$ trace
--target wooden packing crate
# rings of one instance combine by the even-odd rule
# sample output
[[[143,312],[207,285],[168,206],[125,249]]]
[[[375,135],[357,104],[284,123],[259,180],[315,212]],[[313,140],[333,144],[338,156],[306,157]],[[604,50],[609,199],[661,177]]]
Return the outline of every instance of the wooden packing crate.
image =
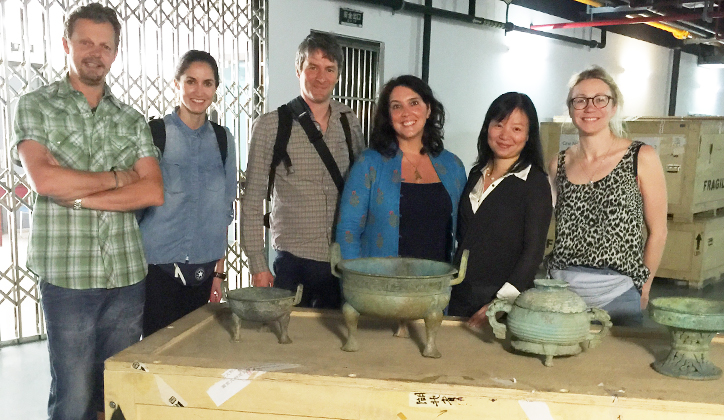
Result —
[[[624,123],[628,138],[642,141],[653,146],[657,149],[664,168],[668,194],[668,212],[676,222],[692,222],[695,214],[715,215],[724,211],[724,118],[670,117],[666,118],[642,118]],[[544,122],[541,126],[541,137],[546,163],[558,153],[578,141],[576,128],[570,123]]]
[[[558,420],[599,420],[622,419],[653,420],[724,420],[723,378],[715,381],[686,381],[657,374],[649,364],[668,353],[670,339],[663,330],[613,329],[598,347],[573,357],[555,357],[552,368],[543,366],[542,358],[514,353],[493,337],[489,326],[481,332],[471,331],[458,320],[445,319],[436,339],[443,358],[426,359],[420,354],[424,338],[424,326],[420,321],[410,325],[410,339],[392,337],[396,322],[361,318],[359,326],[360,351],[351,354],[340,350],[347,332],[340,312],[293,311],[288,331],[294,343],[280,346],[273,332],[260,332],[256,323],[244,324],[240,343],[230,342],[230,311],[220,304],[209,304],[105,361],[106,420],[110,420],[114,409],[120,408],[126,420],[265,419],[445,420],[490,419],[523,420],[551,418]],[[717,337],[710,353],[712,362],[724,368],[724,343]]]
[[[665,248],[661,263],[656,275],[661,277],[687,281],[690,288],[701,288],[708,284],[721,281],[724,274],[724,216],[710,218],[697,217],[693,222],[668,221],[668,234]]]

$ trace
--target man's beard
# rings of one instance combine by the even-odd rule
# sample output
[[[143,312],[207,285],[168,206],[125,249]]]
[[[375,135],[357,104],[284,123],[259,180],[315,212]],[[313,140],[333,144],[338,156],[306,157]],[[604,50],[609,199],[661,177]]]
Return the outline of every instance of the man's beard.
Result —
[[[106,75],[108,73],[102,63],[92,59],[86,59],[81,62],[82,66],[78,70],[78,75],[81,82],[87,85],[92,86],[96,86],[104,84]],[[93,64],[100,65],[97,72],[91,72],[87,71],[83,65],[88,63],[92,63]]]

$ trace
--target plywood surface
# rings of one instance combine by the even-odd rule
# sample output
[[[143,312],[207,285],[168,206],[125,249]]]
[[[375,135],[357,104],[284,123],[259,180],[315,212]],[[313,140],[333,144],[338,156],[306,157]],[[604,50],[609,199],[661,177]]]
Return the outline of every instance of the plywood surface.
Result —
[[[457,321],[446,321],[438,334],[438,348],[444,356],[440,359],[423,358],[420,353],[424,336],[424,324],[418,323],[411,325],[411,339],[392,337],[395,322],[361,318],[359,332],[360,352],[348,353],[340,350],[347,330],[339,313],[294,312],[288,331],[294,343],[281,346],[272,331],[258,331],[259,323],[245,323],[241,343],[230,342],[230,312],[221,305],[210,304],[165,329],[113,357],[110,361],[129,365],[140,362],[159,374],[188,374],[197,368],[242,369],[279,364],[292,364],[298,367],[270,373],[280,379],[285,375],[308,375],[310,382],[353,379],[363,384],[370,380],[369,384],[381,380],[393,383],[483,387],[512,391],[568,394],[573,400],[575,395],[603,396],[696,403],[724,404],[724,380],[698,382],[670,378],[657,373],[648,365],[668,352],[668,336],[660,331],[619,330],[616,335],[607,337],[600,346],[577,356],[555,358],[553,367],[544,367],[541,358],[511,352],[508,346],[493,338],[491,331],[473,332]],[[710,356],[715,364],[724,368],[724,344],[714,344]]]

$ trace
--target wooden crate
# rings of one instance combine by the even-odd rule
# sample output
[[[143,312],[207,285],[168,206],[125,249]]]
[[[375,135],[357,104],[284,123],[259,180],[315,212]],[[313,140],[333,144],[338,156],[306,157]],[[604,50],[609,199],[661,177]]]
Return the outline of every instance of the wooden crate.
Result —
[[[708,284],[723,280],[724,270],[724,217],[704,218],[698,218],[692,222],[681,222],[669,221],[666,245],[660,266],[656,275],[661,277],[687,281],[690,288],[701,288]]]
[[[658,374],[648,365],[668,352],[668,336],[664,331],[613,329],[614,336],[606,337],[600,346],[573,357],[555,358],[552,368],[543,366],[542,358],[516,354],[505,349],[488,328],[480,332],[469,331],[459,320],[445,320],[438,333],[438,345],[443,358],[431,359],[420,356],[425,327],[420,321],[411,325],[411,339],[393,338],[395,322],[360,319],[360,352],[348,353],[340,350],[346,331],[340,312],[294,311],[288,331],[294,343],[280,346],[272,332],[257,332],[257,324],[245,324],[240,343],[230,342],[230,312],[219,304],[210,304],[105,361],[106,419],[110,420],[114,409],[120,408],[126,420],[173,419],[340,419],[373,420],[493,419],[522,420],[552,418],[559,420],[598,420],[623,419],[654,420],[724,420],[724,397],[721,392],[721,382],[683,381]],[[724,346],[718,339],[709,354],[714,363],[724,367]]]
[[[724,209],[724,118],[672,118],[642,118],[632,121],[627,121],[625,127],[629,138],[642,141],[653,146],[658,150],[665,172],[668,195],[668,212],[676,222],[692,222],[695,214],[705,214],[709,216],[721,214]],[[548,122],[543,122],[541,126],[541,137],[547,162],[558,152],[577,142],[577,132],[571,124]]]

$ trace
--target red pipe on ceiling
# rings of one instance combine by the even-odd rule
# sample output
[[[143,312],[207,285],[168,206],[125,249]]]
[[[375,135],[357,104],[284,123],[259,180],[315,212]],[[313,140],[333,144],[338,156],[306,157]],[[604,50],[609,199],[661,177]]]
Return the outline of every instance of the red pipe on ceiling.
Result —
[[[699,19],[703,16],[700,14],[683,14],[679,15],[671,15],[633,18],[609,20],[578,22],[562,23],[553,24],[533,25],[530,26],[531,29],[562,29],[588,27],[634,24],[638,23],[655,22],[680,21],[686,21]],[[724,11],[711,13],[710,17],[718,19],[724,17]]]

